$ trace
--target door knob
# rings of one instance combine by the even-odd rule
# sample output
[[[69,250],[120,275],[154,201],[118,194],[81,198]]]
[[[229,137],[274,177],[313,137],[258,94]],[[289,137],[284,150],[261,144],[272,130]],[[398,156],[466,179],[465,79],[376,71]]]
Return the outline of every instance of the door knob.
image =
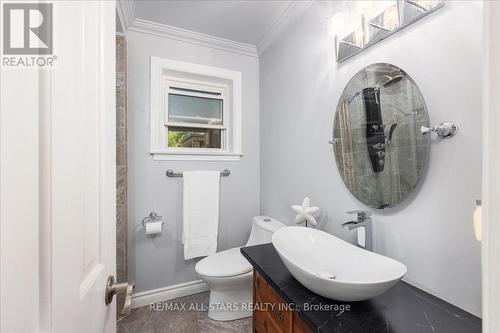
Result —
[[[135,286],[135,282],[130,282],[116,283],[113,275],[110,275],[107,280],[106,284],[105,295],[105,304],[108,305],[111,303],[115,294],[125,292],[125,300],[124,305],[121,312],[122,315],[128,315],[130,312],[132,292]]]

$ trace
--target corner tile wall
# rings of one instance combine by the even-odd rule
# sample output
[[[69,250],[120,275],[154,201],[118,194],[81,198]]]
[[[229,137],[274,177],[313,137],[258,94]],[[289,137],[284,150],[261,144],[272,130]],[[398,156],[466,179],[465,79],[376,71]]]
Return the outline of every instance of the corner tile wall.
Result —
[[[117,282],[123,282],[127,280],[127,157],[126,112],[126,78],[125,74],[126,64],[125,57],[126,59],[125,36],[117,36],[116,39],[116,132],[116,175],[117,179],[116,188],[116,219],[117,223],[116,228],[116,274]],[[124,294],[117,295],[117,319],[124,304]]]

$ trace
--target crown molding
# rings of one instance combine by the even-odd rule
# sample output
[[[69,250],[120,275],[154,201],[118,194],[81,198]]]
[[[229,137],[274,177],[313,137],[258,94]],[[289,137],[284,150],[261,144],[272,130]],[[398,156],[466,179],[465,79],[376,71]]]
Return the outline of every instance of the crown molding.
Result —
[[[123,30],[124,34],[134,21],[136,19],[135,12],[132,2],[133,1],[123,0],[117,0],[116,3],[116,7],[119,18],[122,25]]]
[[[259,55],[263,54],[268,47],[282,34],[285,29],[291,22],[302,14],[313,2],[313,0],[294,0],[283,13],[267,33],[263,37],[257,44],[257,49]]]
[[[117,11],[120,19],[125,28],[124,32],[132,31],[162,37],[168,38],[198,45],[254,57],[258,57],[257,49],[255,45],[247,44],[234,41],[193,31],[171,26],[142,19],[136,17],[132,1],[122,0],[117,0]]]
[[[117,0],[117,11],[121,22],[124,28],[124,33],[131,31],[168,38],[181,41],[212,48],[255,57],[259,57],[283,32],[288,25],[305,11],[313,2],[313,0],[294,0],[287,8],[264,36],[257,44],[257,46],[230,40],[189,30],[137,18],[134,9],[133,1],[127,0]]]
[[[133,31],[172,39],[199,45],[212,48],[241,54],[254,57],[258,57],[256,46],[250,44],[242,43],[226,39],[213,36],[192,31],[141,19],[136,18],[127,29],[129,31]]]

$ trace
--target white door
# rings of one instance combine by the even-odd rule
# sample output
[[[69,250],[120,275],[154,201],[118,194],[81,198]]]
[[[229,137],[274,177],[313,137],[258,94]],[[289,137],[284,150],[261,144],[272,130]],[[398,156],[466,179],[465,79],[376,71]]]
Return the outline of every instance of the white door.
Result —
[[[53,4],[53,35],[54,54],[58,57],[51,69],[38,69],[2,68],[1,87],[1,178],[0,289],[0,332],[25,332],[90,333],[115,331],[115,301],[106,307],[104,297],[107,277],[115,274],[115,10],[115,1],[46,1]]]
[[[115,183],[116,162],[115,155],[115,1],[54,1],[54,43],[58,57],[56,66],[46,80],[50,90],[50,153],[50,195],[52,231],[51,249],[52,253],[51,271],[52,291],[52,332],[111,332],[115,330],[115,302],[110,306],[105,306],[104,293],[107,277],[115,274]]]
[[[483,70],[484,77],[483,82],[483,170],[482,196],[483,208],[482,225],[482,279],[483,301],[482,306],[483,332],[488,333],[500,332],[500,273],[500,265],[499,261],[500,247],[500,213],[498,208],[500,201],[500,135],[499,131],[500,117],[500,104],[498,100],[500,93],[500,2],[491,1],[484,4],[485,33],[483,39],[485,43]]]

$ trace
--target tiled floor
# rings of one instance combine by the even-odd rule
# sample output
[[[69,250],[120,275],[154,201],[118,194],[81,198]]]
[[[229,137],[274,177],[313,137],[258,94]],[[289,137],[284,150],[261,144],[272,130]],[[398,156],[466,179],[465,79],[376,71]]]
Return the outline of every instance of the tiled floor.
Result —
[[[204,309],[208,308],[209,293],[206,292],[169,301],[166,303],[175,304],[185,304],[186,309],[181,311],[166,310],[162,311],[158,311],[150,310],[149,306],[133,309],[131,315],[117,322],[117,333],[234,333],[252,333],[252,322],[251,318],[247,318],[239,320],[222,322],[212,320],[208,317],[208,313]],[[193,306],[189,309],[191,303]]]

